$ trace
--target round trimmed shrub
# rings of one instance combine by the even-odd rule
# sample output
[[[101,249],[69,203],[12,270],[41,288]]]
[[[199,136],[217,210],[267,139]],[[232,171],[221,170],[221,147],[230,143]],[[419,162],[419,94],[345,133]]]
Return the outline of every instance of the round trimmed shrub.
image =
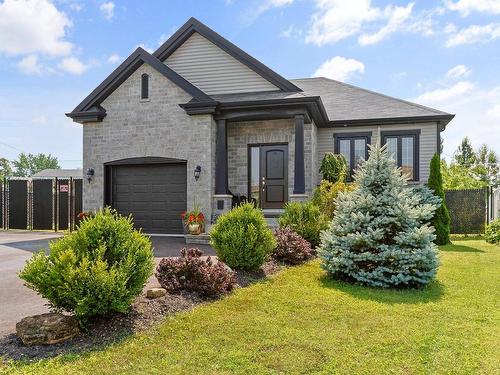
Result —
[[[299,264],[304,262],[313,256],[313,252],[310,243],[303,238],[289,227],[285,227],[283,228],[279,228],[275,230],[276,246],[272,254],[272,257],[277,260],[290,264]]]
[[[266,261],[275,246],[275,240],[272,232],[265,220],[261,210],[254,207],[252,203],[246,203],[236,207],[219,217],[210,232],[211,244],[216,251],[217,257],[231,268],[240,269],[257,269]]]
[[[162,287],[166,289],[169,293],[178,293],[181,291],[186,291],[195,292],[204,297],[217,297],[231,291],[236,285],[237,281],[235,272],[231,271],[223,262],[219,262],[213,263],[211,257],[202,259],[203,252],[197,248],[183,248],[180,253],[180,257],[174,258],[171,257],[162,259],[157,267],[155,275]]]
[[[278,221],[280,227],[284,227],[288,226],[311,244],[314,249],[320,242],[320,235],[321,231],[327,229],[329,221],[327,216],[323,213],[319,207],[315,205],[311,200],[307,202],[290,202],[286,204],[284,212],[279,218]]]
[[[54,309],[62,309],[73,313],[82,325],[92,316],[102,316],[115,312],[126,312],[136,296],[141,294],[144,286],[154,269],[154,257],[150,239],[133,228],[132,218],[119,216],[115,211],[107,208],[84,220],[78,225],[78,230],[49,244],[50,253],[47,257],[43,251],[33,255],[19,275],[26,283],[26,285],[48,300]]]
[[[488,243],[495,244],[500,244],[500,219],[497,219],[486,226],[485,233],[485,239]]]

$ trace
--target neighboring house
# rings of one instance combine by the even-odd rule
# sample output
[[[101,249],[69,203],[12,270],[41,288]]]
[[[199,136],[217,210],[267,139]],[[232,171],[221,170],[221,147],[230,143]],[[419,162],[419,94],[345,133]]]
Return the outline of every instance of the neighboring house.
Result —
[[[82,169],[45,169],[36,173],[31,176],[33,178],[59,178],[63,179],[76,178],[80,179],[83,178],[83,174]]]
[[[378,142],[388,143],[399,164],[417,182],[426,182],[429,172],[429,163],[433,154],[440,151],[440,134],[454,115],[324,78],[285,79],[192,17],[153,54],[139,48],[67,116],[83,125],[83,171],[94,170],[94,177],[84,184],[84,209],[89,211],[109,204],[124,214],[132,213],[137,226],[149,233],[183,233],[179,214],[197,203],[208,218],[230,209],[232,195],[238,194],[255,198],[264,210],[281,208],[286,202],[307,199],[320,180],[318,166],[326,151],[345,154],[351,169],[368,154],[367,144]]]

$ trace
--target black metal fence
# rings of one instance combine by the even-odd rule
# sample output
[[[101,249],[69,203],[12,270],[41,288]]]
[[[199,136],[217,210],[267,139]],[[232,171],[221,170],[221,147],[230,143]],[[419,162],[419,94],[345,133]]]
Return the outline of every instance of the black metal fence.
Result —
[[[13,179],[0,180],[0,229],[46,230],[74,230],[79,221],[78,215],[82,210],[82,179],[60,179],[56,178],[50,179]]]
[[[451,218],[451,225],[450,232],[454,234],[480,234],[484,233],[484,228],[488,221],[489,213],[489,196],[490,188],[483,188],[481,189],[453,190],[445,190],[445,199]]]

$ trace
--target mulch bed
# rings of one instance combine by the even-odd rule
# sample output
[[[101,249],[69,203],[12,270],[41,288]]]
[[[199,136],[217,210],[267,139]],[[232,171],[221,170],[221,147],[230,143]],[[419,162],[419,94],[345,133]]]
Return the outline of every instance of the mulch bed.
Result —
[[[168,293],[164,296],[156,299],[148,299],[143,296],[138,297],[132,306],[129,312],[122,314],[118,313],[106,318],[99,318],[89,322],[87,332],[82,332],[78,337],[58,344],[50,345],[24,346],[21,341],[14,333],[0,338],[0,356],[5,361],[11,360],[34,361],[59,355],[100,349],[119,341],[131,335],[145,330],[161,322],[164,317],[183,311],[187,311],[205,301],[193,293],[184,293],[173,295]],[[263,279],[281,270],[284,266],[272,261],[265,263],[258,271],[237,271],[238,286],[244,287]]]

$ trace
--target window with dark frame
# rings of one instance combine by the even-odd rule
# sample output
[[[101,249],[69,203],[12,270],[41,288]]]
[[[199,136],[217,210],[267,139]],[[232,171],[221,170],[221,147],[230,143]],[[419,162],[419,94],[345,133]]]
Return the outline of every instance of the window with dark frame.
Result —
[[[419,144],[420,130],[408,130],[404,131],[389,131],[381,133],[382,141],[383,145],[387,144],[388,152],[396,162],[397,166],[401,168],[403,173],[409,176],[411,181],[419,181]]]
[[[147,74],[142,74],[141,79],[141,99],[148,99],[149,97],[149,75]]]
[[[335,144],[335,152],[344,156],[347,162],[348,168],[349,169],[347,179],[348,181],[352,181],[352,176],[355,169],[361,161],[368,159],[368,146],[371,142],[371,132],[364,132],[362,133],[350,133],[334,134]]]

